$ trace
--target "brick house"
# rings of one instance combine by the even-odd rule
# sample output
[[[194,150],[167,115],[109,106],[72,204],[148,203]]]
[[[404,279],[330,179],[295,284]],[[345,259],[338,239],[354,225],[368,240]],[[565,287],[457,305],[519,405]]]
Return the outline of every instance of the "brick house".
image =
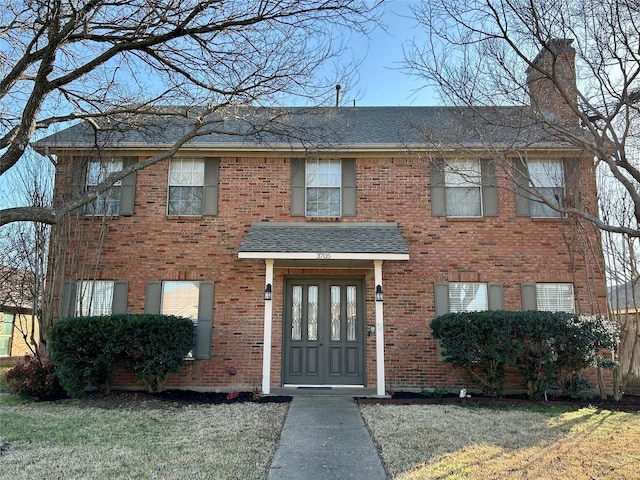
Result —
[[[72,218],[73,231],[83,230],[82,245],[94,262],[91,269],[74,268],[68,261],[59,297],[59,317],[82,314],[162,312],[190,316],[197,326],[196,351],[180,373],[170,377],[167,387],[225,391],[260,386],[265,393],[282,386],[348,386],[373,388],[381,396],[387,389],[458,388],[471,385],[468,376],[442,362],[429,323],[437,315],[450,311],[493,309],[521,310],[536,309],[601,313],[607,311],[598,234],[590,228],[575,229],[573,221],[531,197],[527,189],[543,193],[552,202],[572,202],[597,213],[594,158],[537,127],[522,129],[497,126],[507,118],[514,127],[523,123],[530,106],[469,109],[450,107],[355,107],[263,110],[237,107],[222,124],[238,134],[255,125],[245,119],[273,113],[318,134],[314,142],[283,140],[272,132],[256,137],[215,133],[189,140],[173,157],[130,175]],[[146,122],[144,131],[129,129],[102,137],[83,122],[35,143],[35,148],[57,155],[56,198],[70,198],[77,189],[91,188],[106,174],[159,153],[187,130],[178,120],[157,119]],[[567,115],[560,99],[548,103],[555,93],[531,72],[531,92],[544,96],[551,115]],[[560,43],[559,57],[573,73],[571,42]],[[122,375],[120,385],[133,385],[133,380]]]
[[[39,340],[39,326],[37,318],[33,314],[34,297],[33,293],[34,287],[34,277],[33,273],[23,270],[0,265],[0,361],[8,358],[17,359],[32,354],[32,348],[29,344],[31,337],[36,344]]]

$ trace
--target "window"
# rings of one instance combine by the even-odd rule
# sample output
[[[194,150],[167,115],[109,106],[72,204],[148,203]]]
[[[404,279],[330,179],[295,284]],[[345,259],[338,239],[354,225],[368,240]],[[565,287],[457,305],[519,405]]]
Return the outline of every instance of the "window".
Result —
[[[504,310],[503,284],[497,283],[469,282],[451,282],[449,283],[437,283],[434,285],[435,289],[435,296],[434,301],[435,313],[437,317],[452,312],[463,312],[493,310]]]
[[[172,315],[190,318],[197,329],[198,317],[198,309],[200,289],[200,283],[189,281],[167,281],[162,283],[161,315]],[[196,330],[194,327],[194,348],[187,354],[187,358],[193,358],[196,341]]]
[[[434,217],[493,217],[498,216],[498,204],[497,181],[495,170],[495,162],[489,159],[431,159],[430,174],[431,212]]]
[[[528,170],[531,184],[533,189],[536,194],[544,198],[549,202],[559,207],[564,206],[564,178],[563,165],[561,160],[528,160]],[[530,205],[530,212],[532,217],[561,217],[560,213],[549,206],[534,199]]]
[[[11,347],[13,334],[14,320],[14,314],[7,312],[0,312],[0,356],[11,356]]]
[[[449,283],[449,312],[460,312],[481,311],[488,310],[487,283],[454,283]]]
[[[446,199],[446,215],[452,217],[478,217],[482,216],[482,178],[480,164],[479,160],[454,160],[446,162],[444,175],[445,179]]]
[[[311,159],[306,161],[306,216],[313,217],[340,217],[342,212],[341,205],[342,166],[340,160],[330,159]]]
[[[202,215],[204,211],[205,162],[204,159],[192,158],[175,158],[170,161],[168,184],[168,215]]]
[[[114,281],[79,281],[77,284],[75,314],[77,316],[92,316],[111,315],[112,311],[114,291]]]
[[[536,286],[536,301],[538,310],[555,312],[557,311],[573,313],[575,311],[574,300],[573,285],[568,283],[561,283],[557,284],[547,283],[538,283]]]
[[[172,315],[190,318],[196,323],[198,318],[199,282],[185,281],[166,281],[162,283],[162,290],[161,313],[164,315]]]
[[[145,302],[145,313],[152,314],[165,314],[176,315],[190,318],[195,325],[194,332],[195,337],[194,346],[194,351],[191,358],[198,359],[207,359],[211,358],[212,339],[214,286],[213,282],[203,281],[156,281],[147,283]]]
[[[302,159],[291,159],[291,215],[305,217],[343,217],[356,215],[356,160],[347,158],[330,160]]]
[[[85,206],[85,214],[90,215],[118,215],[120,210],[122,181],[118,181],[108,190],[100,194],[96,200],[90,203]],[[122,170],[123,166],[122,160],[117,160],[113,159],[105,161],[92,160],[88,162],[86,181],[86,191],[92,191],[111,174]]]

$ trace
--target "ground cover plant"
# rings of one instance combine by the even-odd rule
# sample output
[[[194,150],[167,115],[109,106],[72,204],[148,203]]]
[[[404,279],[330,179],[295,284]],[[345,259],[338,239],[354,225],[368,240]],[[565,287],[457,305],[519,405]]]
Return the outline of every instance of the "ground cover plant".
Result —
[[[49,402],[26,402],[17,396],[3,391],[0,397],[0,479],[29,480],[36,478],[129,479],[264,479],[288,409],[288,403],[263,403],[249,402],[222,404],[178,402],[161,400],[147,394],[133,394]]]
[[[637,478],[640,455],[636,447],[640,442],[640,414],[590,408],[570,409],[502,409],[472,408],[450,405],[389,405],[371,403],[359,406],[391,477],[400,480],[429,479],[498,479],[527,478],[536,479],[581,478],[624,479]]]

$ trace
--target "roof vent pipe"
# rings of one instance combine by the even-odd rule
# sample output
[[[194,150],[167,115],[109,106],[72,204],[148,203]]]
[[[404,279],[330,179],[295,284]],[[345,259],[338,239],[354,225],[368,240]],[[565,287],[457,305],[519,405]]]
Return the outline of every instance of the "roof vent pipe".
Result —
[[[337,84],[335,88],[336,88],[336,101],[335,106],[336,108],[339,107],[340,93],[341,85],[339,84]]]

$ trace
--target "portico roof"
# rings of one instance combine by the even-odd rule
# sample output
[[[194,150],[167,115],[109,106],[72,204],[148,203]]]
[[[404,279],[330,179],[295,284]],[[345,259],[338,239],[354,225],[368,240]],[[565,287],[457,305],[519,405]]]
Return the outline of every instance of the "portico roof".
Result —
[[[318,260],[322,261],[337,260],[409,260],[409,250],[396,223],[388,222],[363,223],[357,222],[337,223],[329,222],[254,222],[241,243],[238,258],[246,258],[302,260]]]

